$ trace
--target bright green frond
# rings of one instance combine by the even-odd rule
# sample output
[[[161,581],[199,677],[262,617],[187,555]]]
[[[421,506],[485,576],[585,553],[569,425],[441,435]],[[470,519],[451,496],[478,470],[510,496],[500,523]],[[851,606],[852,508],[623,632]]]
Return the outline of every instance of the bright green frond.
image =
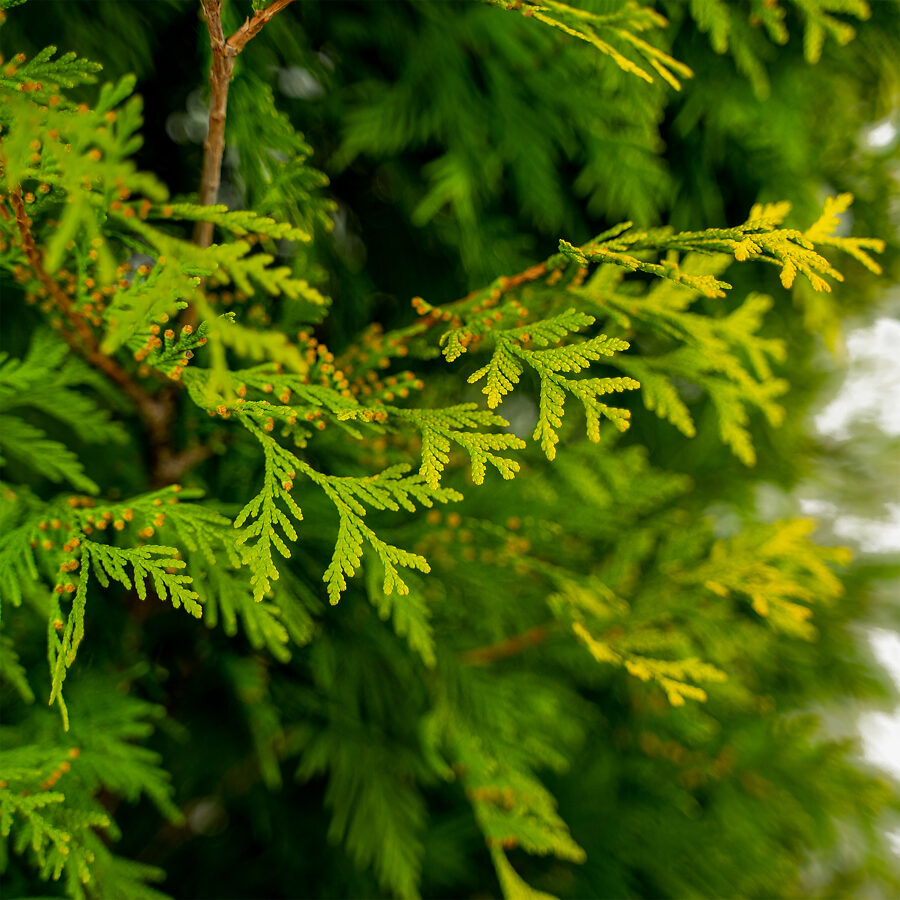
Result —
[[[273,558],[273,546],[284,559],[291,555],[286,541],[296,541],[298,536],[293,523],[302,521],[302,512],[291,495],[294,479],[303,466],[296,456],[281,446],[250,421],[245,419],[245,425],[260,442],[265,456],[264,488],[241,510],[234,523],[235,528],[242,529],[237,538],[237,546],[246,549],[246,563],[252,571],[251,581],[255,601],[260,601],[272,587],[272,581],[278,579],[278,571]],[[244,527],[249,519],[250,524]]]

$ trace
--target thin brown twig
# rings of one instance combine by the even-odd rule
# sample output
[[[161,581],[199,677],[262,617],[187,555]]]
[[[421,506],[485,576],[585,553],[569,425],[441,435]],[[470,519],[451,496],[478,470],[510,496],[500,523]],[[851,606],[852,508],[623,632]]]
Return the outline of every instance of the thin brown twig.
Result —
[[[180,481],[185,472],[212,456],[214,452],[212,448],[204,444],[195,444],[176,454],[168,453],[158,460],[155,470],[154,477],[155,482],[161,485],[166,485]]]
[[[267,22],[294,0],[276,0],[264,9],[258,11],[229,37],[225,37],[221,17],[221,0],[201,0],[201,8],[208,29],[212,54],[212,63],[210,71],[210,105],[207,137],[204,146],[204,154],[199,196],[200,205],[212,205],[216,203],[221,181],[221,173],[225,142],[225,129],[228,95],[236,56],[240,53],[249,41],[259,33]],[[198,222],[194,231],[194,242],[203,248],[212,244],[213,222]]]
[[[212,53],[212,63],[209,76],[210,86],[210,105],[207,137],[204,143],[204,152],[199,197],[200,205],[213,205],[217,200],[221,177],[228,93],[234,65],[234,55],[229,54],[221,20],[221,0],[201,0],[201,7],[208,31]],[[199,221],[194,230],[194,242],[204,248],[212,244],[213,222]]]
[[[128,395],[144,418],[153,419],[156,413],[155,406],[157,401],[148,393],[111,357],[101,352],[96,338],[86,320],[73,306],[67,294],[61,287],[45,270],[40,252],[35,243],[31,230],[31,223],[26,211],[20,185],[11,190],[9,195],[24,253],[32,270],[61,314],[74,329],[74,333],[65,329],[60,329],[62,335],[73,348],[92,365],[102,371]]]
[[[501,276],[489,285],[475,290],[462,297],[439,306],[434,306],[426,313],[420,313],[420,318],[411,325],[385,334],[383,340],[388,341],[396,335],[400,340],[408,341],[425,333],[438,324],[451,321],[456,309],[469,303],[478,296],[487,296],[494,304],[504,294],[524,284],[532,282],[548,274],[547,262],[540,262],[512,276]],[[419,297],[413,302],[414,308]]]
[[[484,646],[467,651],[461,654],[461,661],[467,665],[480,666],[517,655],[525,650],[543,643],[549,635],[553,627],[553,622],[536,626],[520,634],[513,636],[495,644]]]
[[[69,327],[59,327],[59,333],[72,349],[121,388],[133,403],[146,429],[154,484],[162,484],[177,480],[184,471],[198,461],[196,447],[177,454],[172,452],[170,444],[171,421],[174,408],[174,399],[169,392],[162,392],[157,398],[143,388],[113,357],[102,352],[98,341],[87,320],[74,307],[68,295],[44,267],[42,256],[35,242],[20,186],[15,186],[9,194],[23,251],[30,267]]]
[[[256,12],[253,16],[245,20],[244,24],[228,38],[226,42],[229,52],[235,55],[241,52],[246,44],[259,33],[268,21],[294,1],[295,0],[275,0],[269,6]]]

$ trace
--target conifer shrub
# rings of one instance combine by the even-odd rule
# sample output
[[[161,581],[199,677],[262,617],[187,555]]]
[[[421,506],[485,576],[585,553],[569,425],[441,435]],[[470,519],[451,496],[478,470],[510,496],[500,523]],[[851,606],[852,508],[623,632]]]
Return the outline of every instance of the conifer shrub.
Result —
[[[0,867],[7,895],[91,898],[224,897],[827,897],[900,888],[883,830],[897,803],[894,787],[825,729],[816,708],[887,695],[856,626],[870,617],[875,571],[817,538],[814,521],[759,508],[761,483],[789,491],[814,463],[804,415],[821,381],[817,346],[838,344],[842,316],[874,304],[883,267],[898,267],[890,223],[892,150],[865,154],[857,134],[897,103],[900,6],[892,0],[743,0],[328,4],[257,0],[98,4],[0,0],[0,285],[3,307],[0,361],[0,681]],[[183,137],[201,107],[202,148]]]

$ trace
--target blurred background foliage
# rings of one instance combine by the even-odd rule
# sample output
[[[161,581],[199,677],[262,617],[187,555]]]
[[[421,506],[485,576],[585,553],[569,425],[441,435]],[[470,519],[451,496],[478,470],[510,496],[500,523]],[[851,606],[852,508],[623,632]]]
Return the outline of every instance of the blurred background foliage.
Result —
[[[853,744],[833,737],[853,710],[893,701],[889,682],[870,657],[864,626],[899,627],[895,557],[863,555],[845,571],[845,595],[816,606],[814,641],[785,638],[733,604],[700,606],[673,573],[688,570],[712,541],[799,511],[800,493],[861,517],[878,517],[896,480],[897,437],[874,429],[838,442],[810,428],[810,412],[840,367],[845,329],[884,314],[885,286],[900,279],[898,140],[871,141],[872,128],[899,120],[900,4],[842,3],[662,0],[664,47],[695,71],[680,93],[630,77],[588,47],[517,15],[476,3],[302,1],[269,26],[239,59],[230,99],[223,201],[298,220],[300,189],[271,190],[266,155],[307,153],[330,180],[334,233],[316,221],[317,239],[294,264],[316,276],[335,304],[318,333],[336,353],[371,320],[389,327],[410,321],[409,297],[441,303],[553,253],[560,236],[578,244],[620,220],[694,228],[734,224],[758,201],[790,200],[799,228],[815,219],[825,194],[853,192],[852,232],[886,239],[881,279],[848,261],[846,282],[831,295],[781,291],[774,274],[752,266],[729,271],[737,297],[758,289],[776,297],[764,331],[788,342],[786,420],[778,429],[754,419],[758,464],[748,470],[720,445],[709,406],[698,399],[696,438],[639,413],[613,455],[572,440],[554,465],[531,456],[525,478],[469,492],[459,517],[445,516],[423,537],[411,523],[404,535],[431,559],[437,574],[421,583],[439,639],[442,691],[502,742],[526,741],[587,861],[577,866],[509,853],[525,881],[563,897],[890,897],[900,884],[884,835],[897,806],[896,787],[866,766]],[[253,652],[245,638],[190,628],[162,613],[95,629],[81,665],[114,670],[132,690],[167,709],[151,742],[166,758],[186,823],[165,825],[146,802],[116,809],[123,836],[117,852],[166,869],[163,889],[177,897],[368,897],[385,891],[369,867],[380,841],[412,846],[425,897],[496,896],[490,857],[459,783],[441,781],[423,761],[434,684],[368,602],[364,586],[318,617],[316,639],[284,666]],[[135,71],[147,121],[138,162],[184,196],[195,192],[205,131],[208,47],[194,1],[108,2],[40,0],[27,6],[3,28],[4,54],[53,44],[103,62],[105,79]],[[551,581],[516,560],[526,552],[596,572],[631,599],[629,618],[675,629],[681,650],[696,650],[730,675],[705,703],[673,708],[615,668],[592,666],[581,649],[553,638],[489,668],[461,665],[458,653],[543,624]],[[204,468],[205,486],[225,504],[240,497],[259,461],[237,448]],[[329,554],[329,537],[306,527],[297,560]],[[34,887],[13,861],[6,896],[25,896]],[[763,19],[778,7],[790,38],[779,44]],[[389,464],[395,448],[381,440],[361,465]],[[854,33],[824,27],[813,13],[828,9]],[[331,515],[313,496],[303,505],[307,523]],[[227,5],[232,29],[250,12],[249,0]],[[524,430],[534,413],[526,404],[505,413]],[[373,790],[358,787],[358,769],[384,775]],[[621,0],[582,0],[592,11],[617,8]],[[72,692],[92,690],[73,672]],[[5,311],[7,339],[20,327]],[[303,147],[279,116],[304,135]]]

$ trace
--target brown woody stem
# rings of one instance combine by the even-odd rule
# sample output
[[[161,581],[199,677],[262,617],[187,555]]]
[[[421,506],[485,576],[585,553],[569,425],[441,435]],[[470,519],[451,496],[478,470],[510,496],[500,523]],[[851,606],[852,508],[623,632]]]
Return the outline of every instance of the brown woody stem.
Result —
[[[221,178],[228,93],[234,65],[234,56],[229,53],[221,22],[221,0],[201,0],[202,11],[207,25],[212,53],[212,63],[210,71],[210,106],[207,137],[204,146],[204,154],[199,196],[200,205],[216,204]],[[213,231],[213,223],[200,221],[194,228],[194,242],[203,247],[211,246]]]
[[[23,250],[31,268],[50,298],[70,325],[74,328],[74,333],[62,329],[62,334],[70,345],[92,365],[102,371],[121,388],[138,407],[154,401],[113,358],[100,352],[96,338],[86,320],[74,309],[68,296],[56,281],[46,272],[41,255],[37,248],[31,230],[31,223],[24,205],[21,188],[17,186],[10,191],[10,199]]]
[[[201,7],[208,29],[212,54],[212,64],[210,72],[210,107],[207,139],[204,144],[204,155],[199,197],[200,205],[211,205],[216,203],[218,196],[225,142],[225,128],[228,94],[236,57],[250,40],[258,34],[269,20],[294,0],[275,0],[266,8],[258,11],[227,39],[224,34],[221,17],[222,0],[201,0]],[[213,222],[198,222],[194,232],[194,242],[203,248],[212,244]]]
[[[532,628],[518,635],[513,636],[498,643],[470,650],[461,654],[461,659],[464,664],[476,666],[487,665],[496,661],[517,655],[525,650],[540,644],[551,634],[552,624],[543,624]]]
[[[291,4],[294,0],[275,0],[269,6],[256,12],[252,17],[245,20],[244,24],[228,38],[227,43],[230,52],[236,55],[241,52],[246,44],[261,31],[265,24],[279,12]]]
[[[165,390],[156,398],[143,388],[113,357],[102,352],[96,337],[86,319],[74,308],[68,295],[44,268],[42,256],[36,245],[22,195],[21,187],[17,186],[10,191],[10,199],[23,250],[30,267],[69,327],[60,327],[59,332],[72,349],[121,388],[133,403],[146,429],[153,483],[159,485],[170,483],[195,461],[196,451],[186,451],[180,454],[173,453],[170,445],[170,427],[174,406],[173,397]]]

